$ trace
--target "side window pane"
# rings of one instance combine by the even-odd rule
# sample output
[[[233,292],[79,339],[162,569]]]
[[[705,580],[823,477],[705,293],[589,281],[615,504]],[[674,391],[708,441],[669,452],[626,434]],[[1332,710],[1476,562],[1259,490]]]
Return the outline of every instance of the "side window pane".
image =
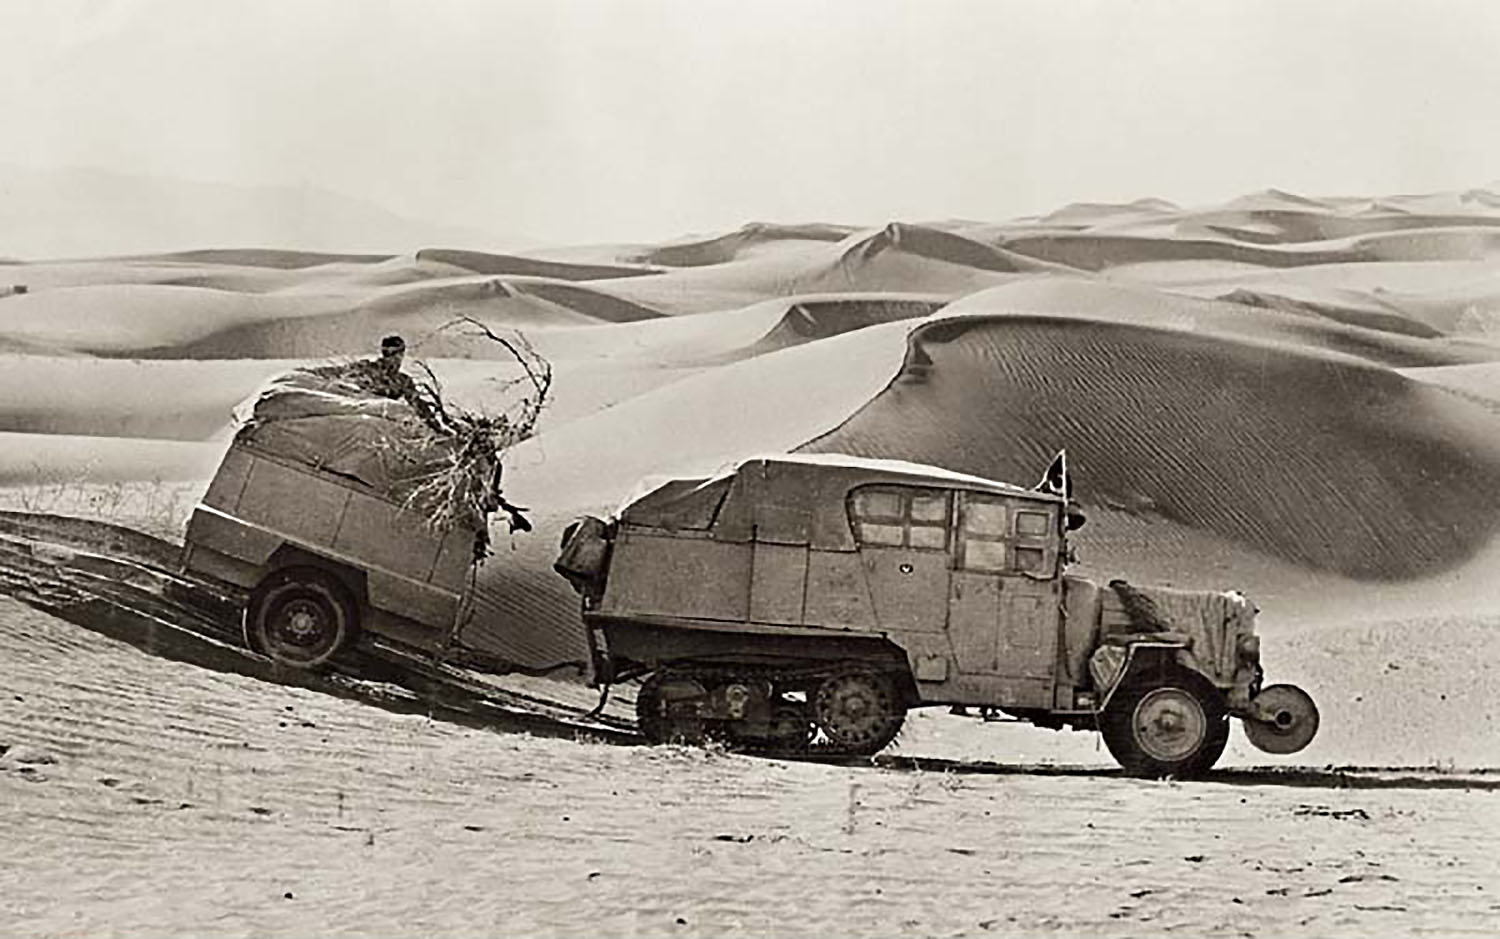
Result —
[[[860,523],[857,527],[857,532],[860,542],[870,544],[901,546],[903,542],[903,528],[900,524],[888,525],[869,523]]]
[[[946,531],[945,527],[915,524],[910,527],[910,547],[917,548],[943,550],[947,547]]]
[[[1001,542],[974,540],[969,540],[964,543],[964,566],[970,570],[1000,571],[1005,568],[1005,545]]]
[[[1003,537],[1007,532],[1005,507],[1003,503],[986,501],[970,496],[967,500],[964,513],[965,517],[964,528],[966,532],[997,538]]]
[[[1042,549],[1018,546],[1014,549],[1016,568],[1021,571],[1040,573],[1044,572],[1045,553]]]
[[[855,493],[855,513],[862,519],[876,518],[886,520],[900,520],[902,516],[901,498],[898,492],[888,490],[864,489]]]
[[[911,495],[911,507],[910,516],[913,521],[942,524],[946,522],[948,513],[947,509],[948,503],[946,494],[916,491]]]
[[[1031,537],[1045,537],[1049,532],[1049,515],[1042,513],[1022,511],[1017,513],[1017,535]]]

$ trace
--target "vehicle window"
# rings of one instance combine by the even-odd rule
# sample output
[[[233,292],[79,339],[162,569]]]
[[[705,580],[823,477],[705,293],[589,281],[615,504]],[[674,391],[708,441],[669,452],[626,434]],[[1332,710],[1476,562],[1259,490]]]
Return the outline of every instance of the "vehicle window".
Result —
[[[862,520],[874,519],[891,520],[902,520],[902,496],[899,491],[868,488],[856,491],[854,499],[856,517]]]
[[[1022,508],[1016,499],[967,491],[961,507],[963,522],[959,533],[958,564],[962,569],[994,573],[1013,572],[1048,575],[1053,571],[1047,562],[1052,555],[1052,517],[1048,512]]]
[[[966,505],[964,529],[967,534],[974,534],[998,539],[1007,535],[1006,508],[1003,503],[970,496]]]
[[[911,547],[938,550],[944,550],[947,546],[947,532],[945,527],[937,526],[923,526],[914,522],[909,532],[909,543]]]
[[[1015,566],[1018,571],[1040,573],[1044,571],[1045,561],[1045,551],[1039,548],[1018,546],[1014,548]]]
[[[946,525],[948,514],[948,499],[945,493],[933,493],[913,492],[911,498],[911,519],[918,522],[933,523],[942,526]]]
[[[971,570],[994,572],[1003,571],[1006,567],[1006,546],[1003,542],[978,540],[966,540],[964,547],[964,567]]]
[[[902,546],[925,550],[944,551],[948,546],[948,522],[950,511],[950,495],[945,491],[892,486],[884,487],[864,487],[854,492],[850,504],[855,533],[860,544],[887,546]]]
[[[886,525],[874,523],[862,522],[857,524],[857,533],[860,542],[870,544],[894,546],[900,546],[904,544],[905,528],[901,525]]]
[[[1042,513],[1022,511],[1017,513],[1016,531],[1019,536],[1030,537],[1045,537],[1049,532],[1049,515]]]

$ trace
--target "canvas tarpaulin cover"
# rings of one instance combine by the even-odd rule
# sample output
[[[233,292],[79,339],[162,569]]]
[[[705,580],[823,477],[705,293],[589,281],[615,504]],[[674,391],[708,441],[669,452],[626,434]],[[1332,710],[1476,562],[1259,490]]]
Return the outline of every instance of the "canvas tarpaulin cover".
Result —
[[[359,369],[329,366],[294,370],[272,380],[236,410],[237,443],[363,484],[380,496],[418,513],[428,522],[441,528],[458,519],[474,528],[483,528],[488,495],[494,485],[495,454],[459,435],[443,433],[427,424],[407,400],[387,397],[361,379]]]

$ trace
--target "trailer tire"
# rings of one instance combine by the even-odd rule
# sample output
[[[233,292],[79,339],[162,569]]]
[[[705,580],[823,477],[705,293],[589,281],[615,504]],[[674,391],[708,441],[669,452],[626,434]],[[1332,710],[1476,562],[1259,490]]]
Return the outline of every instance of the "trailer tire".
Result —
[[[248,647],[279,663],[301,669],[315,669],[324,665],[351,643],[359,628],[358,607],[341,581],[331,574],[310,565],[279,569],[266,576],[252,593],[244,612],[244,631]]]
[[[1229,736],[1229,724],[1222,693],[1206,680],[1185,668],[1173,667],[1160,672],[1126,678],[1127,684],[1118,690],[1103,716],[1102,731],[1107,748],[1129,775],[1150,778],[1174,777],[1185,778],[1206,773],[1223,753]]]

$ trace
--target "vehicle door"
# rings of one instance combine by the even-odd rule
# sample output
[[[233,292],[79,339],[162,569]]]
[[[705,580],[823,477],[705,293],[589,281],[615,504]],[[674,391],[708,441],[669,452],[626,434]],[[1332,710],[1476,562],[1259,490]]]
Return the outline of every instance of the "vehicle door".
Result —
[[[1002,495],[967,491],[960,494],[950,589],[949,633],[960,675],[993,676],[1001,680],[993,685],[1001,703],[1017,707],[1051,707],[1056,666],[1059,616],[1058,531],[1055,506]]]
[[[951,493],[943,489],[881,484],[856,488],[850,496],[850,515],[879,629],[891,632],[914,632],[942,634],[946,624],[949,569],[949,530],[952,507]]]

